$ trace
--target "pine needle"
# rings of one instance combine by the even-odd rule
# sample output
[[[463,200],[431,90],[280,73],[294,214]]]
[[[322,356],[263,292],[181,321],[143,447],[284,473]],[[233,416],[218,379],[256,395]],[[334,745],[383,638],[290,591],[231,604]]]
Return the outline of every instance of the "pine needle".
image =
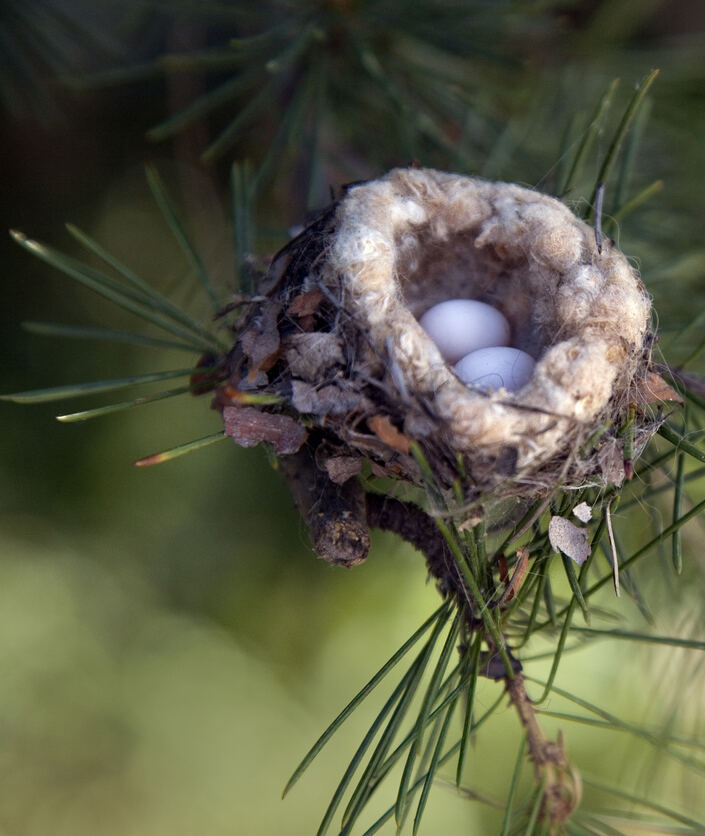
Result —
[[[47,263],[104,297],[125,309],[169,332],[190,344],[198,351],[218,351],[223,350],[214,336],[205,341],[197,335],[192,334],[177,325],[169,318],[161,313],[155,311],[153,301],[141,293],[115,280],[48,246],[33,240],[18,231],[11,231],[11,235],[17,243]]]
[[[590,615],[587,603],[584,598],[575,571],[572,560],[561,552],[561,556],[564,570],[575,599],[581,608],[586,623],[590,624]]]
[[[61,337],[72,339],[120,342],[136,345],[181,350],[194,354],[194,346],[185,343],[151,337],[136,333],[103,328],[55,323],[27,321],[22,323],[22,327],[28,332],[42,336]]]
[[[157,291],[121,262],[107,251],[91,237],[72,224],[66,224],[66,228],[73,237],[107,264],[131,284],[142,291],[145,303],[157,310],[161,311],[173,319],[207,340],[215,338],[212,332],[201,325],[167,297]]]
[[[64,423],[80,422],[111,414],[173,397],[193,391],[203,385],[202,383],[196,384],[160,392],[134,399],[74,413],[55,416],[57,420]]]
[[[562,198],[571,191],[577,178],[580,176],[589,152],[602,129],[604,121],[619,83],[619,79],[614,79],[600,99],[589,121],[588,126],[579,144],[564,183],[558,193]]]
[[[523,836],[533,836],[536,826],[539,822],[539,818],[542,808],[545,796],[545,790],[547,782],[547,774],[544,773],[541,783],[534,789],[534,798],[533,803],[530,809],[528,820],[523,832]],[[545,822],[543,821],[541,829],[543,833]]]
[[[373,825],[364,832],[362,836],[373,836],[387,821],[393,817],[395,809],[395,804],[387,809],[385,813],[376,820]],[[477,730],[487,719],[493,715],[495,711],[505,699],[505,694],[501,693],[498,697],[478,720],[473,726],[473,731]],[[461,745],[461,741],[456,741],[438,760],[436,766],[436,770],[456,755]],[[413,795],[425,782],[427,775],[425,774],[419,777],[408,790],[409,800],[413,800]],[[477,794],[464,790],[469,795],[494,806],[498,806],[491,801]]]
[[[185,127],[249,89],[257,87],[261,74],[257,72],[237,74],[208,92],[195,99],[193,103],[184,108],[152,128],[147,133],[147,138],[151,141],[158,142],[173,136]]]
[[[620,726],[616,727],[612,719],[608,720],[543,709],[538,709],[539,713],[545,716],[602,729],[611,732],[616,730],[632,732],[632,729]],[[686,738],[640,727],[634,727],[637,731],[645,733],[651,739],[661,744],[668,743],[680,746],[699,749],[705,751],[705,741]]]
[[[664,189],[664,180],[655,180],[627,201],[622,204],[619,208],[610,214],[609,220],[612,225],[616,225],[631,214],[638,208]]]
[[[218,300],[206,270],[195,248],[191,242],[176,211],[175,207],[169,196],[165,186],[155,167],[150,165],[146,168],[147,181],[157,203],[170,229],[195,273],[211,302],[213,308],[216,312],[219,307]]]
[[[224,430],[219,432],[194,440],[162,452],[148,456],[134,462],[134,465],[138,467],[145,467],[163,463],[211,445],[228,437]]]
[[[668,818],[672,819],[695,829],[697,833],[705,832],[705,820],[697,820],[675,809],[638,795],[621,789],[615,783],[608,785],[583,775],[583,781],[585,785],[614,796],[628,802],[637,804],[664,815]]]
[[[644,727],[624,721],[615,715],[559,687],[552,686],[552,693],[566,699],[596,715],[610,725],[613,730],[621,730],[645,741],[662,753],[681,763],[698,774],[705,775],[705,762],[686,755],[669,742],[668,737],[653,732]],[[545,684],[531,677],[526,678],[540,685]]]
[[[369,800],[372,793],[387,770],[383,766],[383,762],[396,734],[407,714],[440,635],[450,614],[447,610],[438,620],[427,642],[414,663],[414,672],[398,703],[362,776],[354,791],[343,816],[343,826],[341,830],[341,836],[350,834],[352,828]]]
[[[599,184],[606,184],[619,154],[623,142],[646,95],[659,73],[657,68],[646,75],[637,86],[634,94],[627,108],[624,113],[602,163],[596,179],[596,185],[588,204],[587,220],[591,221],[594,217],[595,201]]]
[[[397,664],[432,625],[438,621],[446,612],[449,606],[448,602],[444,602],[404,643],[344,708],[322,734],[303,758],[288,781],[282,793],[282,798],[286,795],[313,761],[335,732],[352,713]]]
[[[132,386],[162,381],[193,374],[193,368],[138,375],[130,377],[59,386],[16,393],[0,395],[0,400],[27,404],[42,403],[111,391]]]
[[[430,790],[439,765],[441,753],[445,742],[450,725],[457,703],[457,698],[448,706],[440,731],[437,742],[434,747],[430,764],[426,773],[413,824],[413,828],[412,832],[414,836],[418,833]]]
[[[702,450],[689,442],[668,423],[663,423],[658,430],[659,434],[675,446],[679,452],[685,453],[701,462],[705,462],[705,450]]]
[[[399,786],[395,811],[395,818],[398,826],[402,826],[406,810],[406,794],[410,781],[417,755],[421,745],[422,737],[428,716],[439,693],[440,684],[447,667],[450,656],[455,647],[456,640],[463,618],[463,611],[459,609],[449,632],[428,686],[415,723],[414,734],[402,776]]]
[[[252,292],[251,281],[247,273],[246,265],[248,256],[253,252],[252,207],[254,199],[254,189],[252,179],[252,167],[248,160],[241,163],[234,162],[231,169],[231,183],[233,218],[234,243],[236,262],[236,271],[237,285],[241,292]]]
[[[524,758],[526,746],[526,737],[522,735],[508,794],[503,821],[501,827],[500,836],[508,836],[510,829],[513,815],[514,801],[516,794],[522,768],[524,764]]]
[[[705,651],[705,641],[667,636],[660,636],[647,633],[611,629],[607,630],[589,627],[582,627],[574,626],[573,632],[613,639],[629,640],[655,644],[661,644],[674,647]]]
[[[236,141],[242,131],[262,110],[271,105],[273,97],[273,83],[270,79],[258,92],[238,113],[237,115],[200,156],[203,163],[210,164],[222,156]]]
[[[353,756],[341,780],[335,790],[317,832],[317,836],[324,836],[328,829],[339,806],[343,796],[364,756],[385,719],[399,701],[408,686],[415,669],[413,664],[407,671],[376,717]]]
[[[462,734],[456,770],[456,787],[460,786],[465,765],[467,751],[470,741],[470,734],[472,727],[472,721],[475,704],[480,655],[482,644],[482,635],[478,632],[472,644],[468,658],[468,665],[470,672],[470,680],[467,687],[466,703]]]

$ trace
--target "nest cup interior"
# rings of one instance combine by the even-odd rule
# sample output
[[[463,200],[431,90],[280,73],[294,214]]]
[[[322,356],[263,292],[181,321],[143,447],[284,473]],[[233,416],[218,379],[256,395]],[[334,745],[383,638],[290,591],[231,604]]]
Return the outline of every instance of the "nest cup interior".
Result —
[[[526,259],[518,259],[513,262],[499,257],[494,247],[479,249],[475,245],[477,230],[464,231],[441,241],[433,241],[431,227],[419,232],[418,254],[410,257],[401,246],[397,272],[403,302],[417,321],[428,310],[440,302],[452,299],[469,299],[483,302],[500,311],[508,321],[511,329],[510,345],[523,350],[537,360],[552,341],[556,333],[547,319],[544,304],[539,315],[534,309],[535,293],[531,293],[530,276]]]

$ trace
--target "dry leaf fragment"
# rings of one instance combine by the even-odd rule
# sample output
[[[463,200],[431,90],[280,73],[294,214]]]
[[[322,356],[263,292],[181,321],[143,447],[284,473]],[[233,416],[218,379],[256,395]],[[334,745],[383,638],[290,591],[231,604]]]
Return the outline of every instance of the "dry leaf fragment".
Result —
[[[501,578],[505,581],[506,587],[499,600],[496,605],[501,607],[512,600],[522,585],[528,569],[530,554],[528,548],[522,547],[517,550],[517,560],[512,578],[509,579],[505,561],[505,578]]]
[[[362,469],[362,462],[360,458],[349,456],[336,456],[325,460],[325,468],[330,480],[336,484],[341,485],[354,476],[358,475]]]
[[[269,301],[263,304],[261,311],[250,328],[242,335],[240,342],[243,350],[251,362],[250,374],[254,373],[259,370],[265,371],[272,366],[276,359],[280,344],[280,337],[278,327],[278,318],[280,310],[280,304]]]
[[[315,289],[310,291],[302,293],[294,298],[287,308],[287,315],[294,317],[305,317],[314,314],[324,297],[324,293],[319,289]]]
[[[409,438],[397,430],[386,415],[377,415],[367,419],[367,424],[374,434],[387,445],[400,452],[408,454],[410,449],[410,442]]]
[[[358,407],[362,398],[360,394],[351,390],[342,390],[334,385],[328,385],[318,389],[313,385],[294,379],[291,384],[291,404],[299,413],[318,415],[345,415]]]
[[[318,383],[325,371],[335,364],[344,364],[344,359],[340,340],[336,335],[331,333],[314,332],[294,335],[288,343],[291,347],[286,351],[286,357],[289,368],[293,376],[309,382]]]
[[[585,523],[589,522],[592,518],[592,508],[585,502],[583,502],[573,508],[572,512],[581,522]]]
[[[590,554],[591,550],[588,541],[588,533],[586,529],[578,527],[568,520],[562,517],[552,516],[548,530],[549,540],[554,551],[563,553],[581,566]]]
[[[642,380],[638,381],[636,385],[636,390],[633,396],[634,401],[639,404],[645,404],[662,401],[672,401],[682,404],[683,400],[677,391],[670,386],[660,375],[652,371],[648,371]]]
[[[226,432],[239,446],[246,447],[255,446],[262,442],[268,442],[273,445],[276,453],[280,455],[289,455],[298,451],[306,440],[307,432],[298,422],[288,416],[268,413],[251,407],[230,407],[223,408],[223,416]]]

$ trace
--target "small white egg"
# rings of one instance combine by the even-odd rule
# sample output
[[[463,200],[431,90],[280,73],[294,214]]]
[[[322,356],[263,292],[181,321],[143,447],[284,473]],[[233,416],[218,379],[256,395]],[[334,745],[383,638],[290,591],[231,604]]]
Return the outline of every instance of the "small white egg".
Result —
[[[488,304],[476,300],[462,299],[452,299],[440,303],[432,307],[421,316],[419,323],[436,345],[447,364],[453,364],[469,353],[479,349],[491,346],[504,346],[509,343],[510,335],[509,323],[502,313]]]
[[[508,391],[514,392],[522,388],[531,378],[535,365],[534,359],[528,354],[516,348],[500,346],[482,348],[463,357],[454,367],[455,372],[463,382],[483,390],[504,388]]]

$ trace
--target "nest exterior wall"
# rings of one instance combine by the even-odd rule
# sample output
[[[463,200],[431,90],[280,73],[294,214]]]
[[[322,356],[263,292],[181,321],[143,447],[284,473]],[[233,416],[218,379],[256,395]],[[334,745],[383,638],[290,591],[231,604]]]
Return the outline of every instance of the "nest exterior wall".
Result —
[[[431,399],[440,419],[448,424],[456,448],[470,453],[515,447],[518,470],[548,459],[566,445],[566,439],[586,433],[620,392],[625,393],[643,358],[651,307],[648,295],[628,260],[607,240],[598,253],[593,230],[556,199],[513,184],[497,183],[432,170],[394,169],[381,179],[351,188],[336,209],[334,235],[327,252],[316,268],[321,280],[333,288],[343,284],[353,316],[381,355],[389,349],[411,389]],[[502,309],[515,329],[515,344],[531,353],[538,362],[530,382],[516,394],[500,390],[489,395],[469,388],[456,377],[418,323],[417,317],[442,298],[478,298]]]

